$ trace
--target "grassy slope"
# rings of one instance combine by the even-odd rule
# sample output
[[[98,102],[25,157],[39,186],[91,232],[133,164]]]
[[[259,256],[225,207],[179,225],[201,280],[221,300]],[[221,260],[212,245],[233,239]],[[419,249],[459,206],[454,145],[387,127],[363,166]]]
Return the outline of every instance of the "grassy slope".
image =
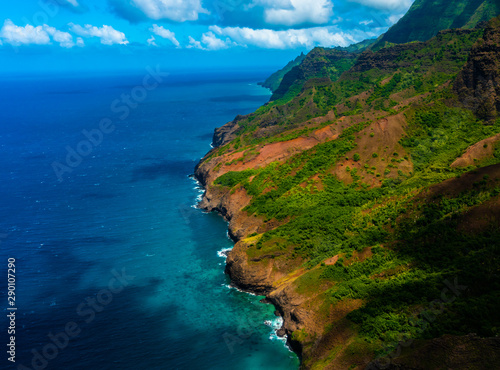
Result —
[[[274,73],[260,85],[270,89],[274,94],[280,87],[281,83],[286,75],[295,67],[300,66],[306,57],[311,58],[312,54],[306,55],[302,54],[297,57],[297,58],[290,62],[282,69]],[[295,91],[302,86],[306,79],[313,77],[323,77],[338,78],[338,74],[331,74],[332,70],[324,69],[320,69],[316,75],[301,76],[300,81],[295,81],[296,78],[293,72],[292,75],[286,78],[290,81],[281,88],[283,92],[276,95],[273,100],[280,98],[289,90],[292,84],[296,83]],[[327,49],[321,48],[324,54],[330,53],[334,54],[339,51],[343,51],[351,53],[359,53],[365,50],[373,44],[377,40],[368,39],[361,42],[345,47],[339,47],[332,49]],[[346,69],[341,67],[341,68],[341,74]]]
[[[349,52],[345,50],[321,48],[317,47],[310,52],[299,65],[295,66],[289,72],[283,76],[280,86],[275,90],[271,99],[273,101],[279,100],[281,102],[290,100],[294,96],[301,90],[305,82],[312,78],[327,78],[333,81],[337,80],[343,72],[347,71],[353,64],[356,58],[357,54],[353,52]]]
[[[213,155],[238,151],[257,152],[266,144],[306,136],[313,130],[328,125],[338,125],[342,133],[338,138],[297,154],[285,161],[242,173],[229,172],[216,180],[215,186],[243,187],[253,198],[246,212],[263,216],[267,220],[278,220],[281,226],[253,238],[247,254],[273,256],[278,261],[301,259],[306,272],[293,283],[300,294],[322,297],[316,309],[323,317],[323,334],[311,333],[306,326],[294,334],[294,338],[303,344],[306,366],[333,367],[348,363],[354,369],[366,355],[373,356],[389,352],[404,338],[429,339],[448,333],[460,335],[472,332],[484,337],[499,335],[500,280],[499,269],[500,235],[497,214],[500,190],[500,144],[488,155],[467,169],[449,167],[469,146],[500,132],[500,120],[487,125],[461,106],[452,92],[451,84],[465,63],[471,47],[481,35],[481,31],[443,33],[426,43],[415,43],[393,55],[390,48],[373,55],[364,53],[353,68],[336,80],[324,79],[309,80],[298,94],[287,102],[276,102],[263,107],[241,121],[237,139]],[[444,310],[431,325],[419,326],[433,300],[439,299],[444,281],[456,279],[469,288],[457,300],[444,306]],[[344,345],[336,348],[334,337],[339,331],[339,322],[347,325],[351,333]],[[395,141],[389,134],[392,122],[402,122],[403,133]],[[349,308],[341,321],[331,322],[332,315],[345,305]],[[330,110],[336,113],[336,119],[318,123],[311,118],[325,116]],[[333,266],[323,263],[332,257],[339,258]],[[382,122],[389,122],[386,129],[380,129]],[[294,268],[283,272],[293,274]]]
[[[436,35],[439,30],[457,28],[473,28],[480,22],[487,21],[500,13],[500,4],[494,0],[416,0],[405,16],[384,35],[376,47],[379,47],[385,43],[403,43],[415,41],[425,41]]]

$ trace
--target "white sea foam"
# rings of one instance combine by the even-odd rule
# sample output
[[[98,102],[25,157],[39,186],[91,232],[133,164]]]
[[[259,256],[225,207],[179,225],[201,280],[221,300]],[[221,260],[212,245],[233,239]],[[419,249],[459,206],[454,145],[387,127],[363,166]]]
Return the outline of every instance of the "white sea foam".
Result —
[[[217,252],[217,255],[222,258],[227,258],[227,253],[233,249],[231,248],[226,248],[224,249],[223,249]]]
[[[238,288],[232,285],[226,284],[221,284],[225,287],[229,289],[233,289],[238,291],[244,293],[248,294],[252,296],[260,296],[254,293],[245,291]]]
[[[277,331],[283,326],[284,321],[282,317],[276,317],[275,319],[266,321],[265,324],[270,327],[272,331],[269,337],[269,340],[278,340],[282,342],[287,347],[290,352],[293,352],[291,348],[288,346],[287,341],[288,338],[286,334],[282,337],[281,337],[277,335]]]
[[[196,204],[192,206],[195,208],[197,208],[197,204],[201,201],[205,192],[205,190],[201,184],[194,176],[190,176],[190,178],[195,184],[196,185],[192,188],[198,192],[198,194],[196,197]]]

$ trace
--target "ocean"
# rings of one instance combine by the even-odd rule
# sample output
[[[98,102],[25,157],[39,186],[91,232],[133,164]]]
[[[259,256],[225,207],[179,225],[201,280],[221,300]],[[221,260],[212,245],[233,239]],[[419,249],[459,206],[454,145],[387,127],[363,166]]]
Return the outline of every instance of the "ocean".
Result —
[[[153,68],[129,74],[46,75],[17,77],[1,76],[0,117],[0,309],[4,312],[0,321],[2,352],[0,369],[240,369],[298,369],[299,360],[274,333],[281,323],[272,306],[260,303],[261,298],[231,288],[224,270],[224,251],[234,245],[227,235],[227,225],[219,215],[195,209],[202,191],[191,175],[196,164],[210,148],[213,129],[231,120],[238,114],[250,113],[269,99],[270,92],[255,83],[266,78],[272,71],[236,71],[193,73],[172,72],[167,75]],[[14,300],[7,301],[9,257],[14,268]],[[10,339],[9,328],[15,331],[15,364],[7,360]]]

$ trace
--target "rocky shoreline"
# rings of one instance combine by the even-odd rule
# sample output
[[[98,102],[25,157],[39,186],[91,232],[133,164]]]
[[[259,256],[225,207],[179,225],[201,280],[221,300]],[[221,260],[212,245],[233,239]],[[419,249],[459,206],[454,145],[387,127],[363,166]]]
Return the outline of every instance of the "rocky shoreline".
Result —
[[[246,292],[266,296],[263,302],[273,304],[277,312],[283,319],[283,325],[277,332],[278,336],[287,338],[287,344],[298,356],[302,361],[302,346],[300,342],[292,339],[292,333],[296,330],[302,328],[303,324],[300,319],[295,310],[303,301],[295,292],[287,288],[287,284],[277,284],[283,274],[273,272],[272,263],[265,267],[249,265],[246,250],[248,246],[244,239],[255,232],[262,233],[277,226],[265,222],[260,218],[249,215],[242,209],[250,203],[250,198],[242,188],[233,192],[209,185],[213,179],[210,175],[217,163],[207,163],[207,159],[213,151],[210,151],[196,166],[194,175],[203,187],[205,191],[198,205],[199,208],[209,212],[216,211],[228,222],[228,234],[235,243],[234,248],[228,252],[226,261],[225,272],[230,278],[233,285],[239,289]],[[226,131],[224,126],[215,130],[214,139],[220,141]]]

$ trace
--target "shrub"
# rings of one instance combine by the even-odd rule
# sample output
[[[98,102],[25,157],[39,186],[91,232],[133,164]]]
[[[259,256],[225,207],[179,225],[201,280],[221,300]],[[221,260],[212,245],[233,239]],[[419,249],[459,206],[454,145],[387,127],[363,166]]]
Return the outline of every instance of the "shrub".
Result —
[[[248,169],[250,170],[240,171],[242,172],[235,171],[231,171],[221,176],[215,180],[214,184],[232,188],[233,187],[256,173],[256,171],[252,169]]]

